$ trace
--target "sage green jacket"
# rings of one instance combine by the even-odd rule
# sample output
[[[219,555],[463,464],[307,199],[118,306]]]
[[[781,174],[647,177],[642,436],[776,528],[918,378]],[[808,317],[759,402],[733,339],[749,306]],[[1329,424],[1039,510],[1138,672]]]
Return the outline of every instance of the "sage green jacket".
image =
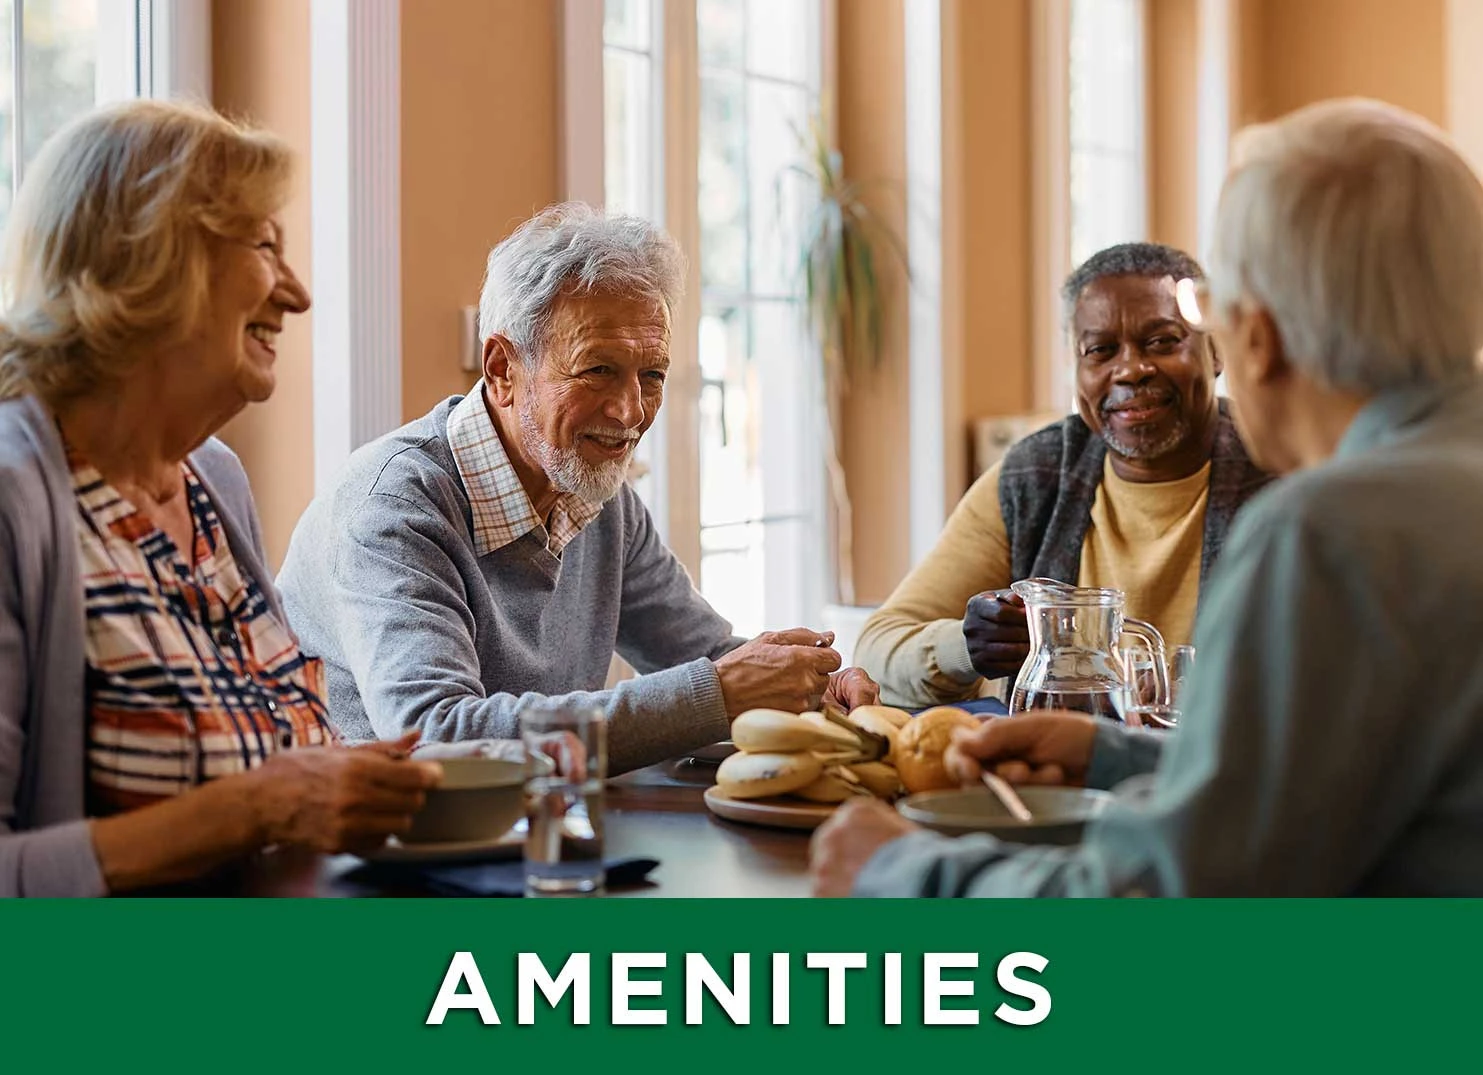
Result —
[[[1156,770],[1151,794],[1119,802],[1092,825],[1078,848],[1020,848],[983,836],[952,840],[924,832],[893,841],[875,854],[857,880],[856,894],[881,896],[1099,896],[1133,894],[1181,896],[1483,895],[1483,382],[1471,377],[1460,383],[1399,391],[1376,397],[1356,418],[1330,461],[1275,483],[1242,509],[1204,595],[1196,627],[1197,665],[1178,732],[1161,741],[1111,725],[1100,731],[1088,782],[1105,788],[1138,771]]]

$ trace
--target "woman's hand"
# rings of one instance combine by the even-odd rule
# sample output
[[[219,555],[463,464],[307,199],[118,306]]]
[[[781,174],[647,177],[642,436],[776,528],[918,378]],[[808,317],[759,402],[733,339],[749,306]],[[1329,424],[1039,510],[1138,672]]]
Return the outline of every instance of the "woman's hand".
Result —
[[[425,792],[439,783],[443,771],[437,762],[410,760],[407,756],[419,735],[413,730],[399,740],[354,746],[300,749],[275,754],[254,774],[258,785],[252,798],[264,844],[293,844],[328,853],[362,850],[378,847],[388,836],[406,832],[425,800]]]

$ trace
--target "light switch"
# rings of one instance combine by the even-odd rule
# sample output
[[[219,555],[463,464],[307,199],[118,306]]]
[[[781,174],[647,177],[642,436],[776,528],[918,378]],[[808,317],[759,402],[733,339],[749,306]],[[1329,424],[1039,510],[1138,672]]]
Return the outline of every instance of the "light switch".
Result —
[[[482,350],[477,329],[477,308],[473,306],[464,306],[460,312],[460,369],[472,372],[482,371]]]

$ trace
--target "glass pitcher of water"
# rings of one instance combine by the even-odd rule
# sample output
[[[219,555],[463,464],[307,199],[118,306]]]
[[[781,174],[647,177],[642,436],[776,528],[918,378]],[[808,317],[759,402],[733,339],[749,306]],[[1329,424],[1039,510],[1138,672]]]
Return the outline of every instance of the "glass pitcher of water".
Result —
[[[1015,681],[1009,704],[1010,715],[1036,710],[1066,709],[1117,720],[1129,686],[1119,651],[1124,636],[1130,636],[1148,649],[1152,682],[1140,685],[1140,690],[1166,706],[1170,698],[1164,639],[1152,624],[1125,616],[1126,596],[1121,590],[1078,587],[1052,580],[1036,578],[1015,582],[1011,589],[1025,601],[1031,651]]]

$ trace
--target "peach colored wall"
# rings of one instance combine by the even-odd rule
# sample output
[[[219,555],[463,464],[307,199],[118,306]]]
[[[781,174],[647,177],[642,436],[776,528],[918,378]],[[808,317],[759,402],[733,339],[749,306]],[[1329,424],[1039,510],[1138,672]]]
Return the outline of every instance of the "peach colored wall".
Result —
[[[963,251],[962,414],[965,423],[960,442],[965,459],[969,451],[968,430],[976,418],[1024,412],[1033,402],[1030,181],[1031,169],[1030,95],[1030,5],[1038,0],[965,0],[960,6],[957,40],[947,45],[957,49],[960,86],[944,86],[944,95],[958,93],[961,128],[943,136],[959,138],[962,191],[960,221],[945,215],[943,231],[958,234]]]
[[[1446,0],[1246,0],[1247,5],[1260,3],[1256,32],[1251,35],[1260,51],[1250,66],[1242,65],[1258,84],[1246,88],[1243,119],[1268,119],[1322,98],[1360,94],[1383,99],[1417,112],[1439,124],[1447,123]]]
[[[465,391],[478,375],[458,369],[459,308],[476,303],[485,258],[490,247],[534,211],[558,199],[557,4],[548,0],[419,0],[402,5],[402,158],[403,410],[407,419],[422,414],[447,395]]]
[[[1147,6],[1148,53],[1148,155],[1150,179],[1150,238],[1197,254],[1198,239],[1197,170],[1198,0],[1150,0]]]
[[[303,280],[310,281],[310,32],[308,0],[216,0],[212,8],[213,98],[219,110],[269,128],[288,141],[299,155],[291,199],[282,216],[289,259]],[[288,320],[278,346],[277,387],[270,401],[249,408],[228,425],[221,435],[240,455],[250,477],[262,523],[271,567],[277,569],[295,524],[313,494],[311,313]]]
[[[865,605],[883,600],[905,572],[909,559],[908,519],[903,509],[908,497],[908,348],[905,281],[892,260],[882,267],[887,300],[881,366],[875,373],[856,377],[846,404],[843,454],[854,511],[854,544],[856,601]],[[838,135],[847,174],[858,180],[882,180],[872,204],[899,235],[905,237],[905,130],[903,0],[851,0],[838,6]]]
[[[953,51],[943,73],[944,156],[959,174],[945,176],[943,232],[965,252],[954,286],[963,299],[958,323],[943,326],[943,345],[963,347],[961,384],[945,386],[960,401],[963,424],[956,441],[966,471],[970,425],[975,418],[1026,411],[1032,402],[1029,187],[1030,173],[1029,88],[1029,0],[959,0],[944,23],[955,28],[944,47]],[[884,369],[857,382],[848,403],[845,454],[855,512],[856,601],[864,604],[882,601],[910,567],[909,533],[904,508],[909,496],[907,396],[907,290],[896,287],[888,304]],[[848,172],[857,177],[878,177],[905,184],[903,0],[848,0],[839,5],[839,139]],[[904,206],[894,205],[889,218],[904,231]],[[946,198],[947,188],[961,189],[961,197]]]

